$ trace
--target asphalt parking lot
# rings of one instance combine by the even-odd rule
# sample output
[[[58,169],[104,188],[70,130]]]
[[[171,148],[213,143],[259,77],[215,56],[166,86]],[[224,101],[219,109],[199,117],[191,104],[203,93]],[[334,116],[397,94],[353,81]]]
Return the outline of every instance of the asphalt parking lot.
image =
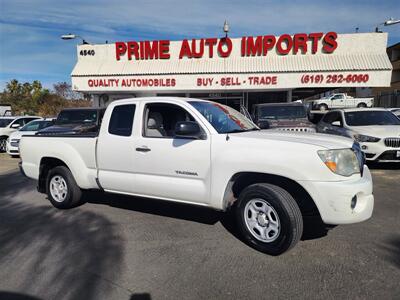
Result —
[[[5,299],[11,295],[26,299],[30,296],[36,299],[255,299],[301,298],[310,299],[400,299],[400,167],[373,166],[375,201],[374,217],[364,223],[335,227],[328,232],[314,223],[309,224],[302,241],[291,251],[278,257],[267,256],[248,247],[237,238],[235,229],[229,218],[211,210],[151,200],[93,193],[86,195],[89,203],[72,210],[62,211],[54,209],[42,194],[36,192],[35,183],[21,176],[15,168],[17,160],[11,160],[1,154],[0,159],[0,298]]]

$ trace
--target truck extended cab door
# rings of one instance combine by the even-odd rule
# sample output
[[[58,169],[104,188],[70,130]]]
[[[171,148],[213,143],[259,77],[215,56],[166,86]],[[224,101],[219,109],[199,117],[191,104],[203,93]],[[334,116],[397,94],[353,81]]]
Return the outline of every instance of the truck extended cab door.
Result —
[[[98,172],[98,178],[101,185],[105,190],[126,193],[135,193],[135,139],[134,128],[139,125],[138,109],[136,104],[123,104],[114,106],[111,104],[104,117],[103,123],[101,127],[96,150],[96,156]]]
[[[205,203],[209,202],[210,180],[210,150],[211,144],[209,135],[206,128],[186,107],[173,103],[149,102],[143,103],[143,120],[141,133],[135,141],[135,169],[136,175],[135,188],[138,194],[154,197],[196,203]],[[204,132],[205,139],[188,139],[175,137],[175,124],[180,121],[197,121]]]

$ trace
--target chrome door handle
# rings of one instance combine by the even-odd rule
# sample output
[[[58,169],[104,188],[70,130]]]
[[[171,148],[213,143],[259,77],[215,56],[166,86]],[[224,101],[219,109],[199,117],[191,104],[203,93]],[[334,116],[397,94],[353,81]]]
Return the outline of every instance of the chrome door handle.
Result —
[[[145,146],[140,147],[136,148],[136,151],[141,152],[147,152],[151,151],[151,149]]]

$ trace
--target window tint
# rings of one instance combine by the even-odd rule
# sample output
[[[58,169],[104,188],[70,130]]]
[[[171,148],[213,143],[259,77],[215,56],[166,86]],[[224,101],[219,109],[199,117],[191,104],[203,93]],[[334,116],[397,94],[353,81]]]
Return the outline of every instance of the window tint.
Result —
[[[339,121],[342,126],[342,118],[340,112],[330,112],[326,114],[323,119],[323,122],[330,124],[331,124],[336,121]]]
[[[131,104],[123,105],[115,106],[112,113],[109,125],[108,132],[111,134],[122,136],[130,136],[132,132],[132,128],[133,124],[135,109],[135,105]]]
[[[346,123],[350,126],[360,126],[381,125],[400,125],[400,121],[398,119],[395,115],[388,111],[382,111],[367,110],[363,111],[359,111],[347,112],[345,113]]]

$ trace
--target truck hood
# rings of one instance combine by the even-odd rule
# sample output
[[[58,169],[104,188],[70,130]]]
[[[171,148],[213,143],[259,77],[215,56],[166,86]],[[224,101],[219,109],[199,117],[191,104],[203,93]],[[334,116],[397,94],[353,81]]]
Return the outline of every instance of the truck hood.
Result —
[[[262,130],[258,131],[253,131],[238,133],[228,134],[237,138],[249,139],[249,143],[251,146],[252,140],[256,139],[261,140],[270,140],[302,144],[308,144],[325,148],[330,149],[336,149],[351,148],[354,142],[352,139],[344,137],[324,134],[314,133],[306,133],[279,131],[275,131]]]
[[[371,126],[356,126],[350,127],[353,132],[355,133],[372,136],[380,138],[391,137],[400,137],[400,125],[375,125]]]

